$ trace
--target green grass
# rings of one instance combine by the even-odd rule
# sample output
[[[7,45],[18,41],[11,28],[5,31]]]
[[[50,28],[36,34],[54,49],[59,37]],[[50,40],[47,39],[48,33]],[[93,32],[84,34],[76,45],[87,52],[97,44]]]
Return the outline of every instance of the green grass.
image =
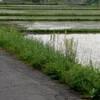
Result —
[[[0,21],[100,21],[100,19],[70,19],[66,18],[68,19],[0,19]]]
[[[100,87],[100,73],[99,69],[97,69],[93,68],[92,64],[90,62],[90,65],[86,66],[82,66],[80,63],[79,65],[75,59],[76,53],[76,49],[72,49],[74,45],[74,44],[73,40],[66,40],[66,51],[64,56],[61,52],[55,50],[50,44],[44,44],[42,43],[44,42],[33,39],[28,39],[23,36],[20,32],[13,28],[9,28],[1,26],[0,27],[0,47],[7,49],[9,51],[14,53],[15,54],[22,60],[26,63],[33,67],[35,67],[41,69],[41,70],[52,78],[68,85],[72,89],[78,92],[84,96],[84,97],[88,97],[87,96],[91,98],[91,95],[93,100],[98,100],[100,99],[99,95]],[[94,99],[95,98],[97,99]]]
[[[16,19],[18,18],[14,19],[8,19],[10,18],[6,19],[0,19],[0,21],[100,21],[100,19],[91,19],[87,18],[89,19],[76,18],[75,19],[71,18],[64,18],[50,19],[40,19],[42,18],[38,19],[32,19],[34,18],[30,19],[25,19],[21,18],[23,19],[20,18]]]
[[[27,2],[0,2],[0,5],[31,5],[38,4],[42,4],[40,3]]]
[[[2,10],[8,13],[10,12],[17,13],[18,12],[23,13],[27,13],[32,14],[30,13],[37,14],[61,14],[59,13],[64,14],[99,14],[100,12],[100,10],[81,10],[83,11],[79,10],[19,10],[21,11],[17,10]]]
[[[28,1],[30,2],[24,2],[26,1],[22,2],[0,2],[0,5],[58,5],[58,3],[56,2],[42,2],[44,3],[38,2],[33,2],[35,3]]]
[[[39,34],[45,34],[56,33],[60,34],[58,33],[62,34],[60,33],[65,34],[63,33],[72,34],[76,33],[79,34],[77,33],[81,34],[79,33],[86,34],[88,33],[89,34],[93,33],[94,34],[100,33],[100,29],[55,29],[51,30],[47,29],[34,29],[32,30],[20,29],[21,32],[28,32],[32,34],[34,33]]]
[[[40,8],[26,7],[22,7],[24,8],[20,7],[1,7],[0,9],[11,10],[100,10],[100,8]]]
[[[66,14],[62,13],[56,14],[41,14],[27,13],[0,13],[0,16],[100,16],[100,14]]]

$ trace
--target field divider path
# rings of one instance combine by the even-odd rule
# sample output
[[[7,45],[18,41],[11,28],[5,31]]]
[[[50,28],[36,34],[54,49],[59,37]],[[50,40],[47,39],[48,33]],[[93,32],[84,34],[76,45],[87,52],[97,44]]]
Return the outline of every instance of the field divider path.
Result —
[[[44,14],[36,13],[38,14],[30,13],[0,13],[0,16],[100,16],[100,14],[77,14],[71,13],[73,14],[69,14],[65,13],[67,14],[63,13],[51,14]]]
[[[41,10],[39,11],[44,10],[100,10],[100,8],[63,8],[59,9],[61,8],[56,9],[50,8],[43,8],[45,9],[41,8],[42,9],[36,8],[38,9],[32,8],[27,7],[29,8],[23,8],[17,7],[19,8],[15,8],[11,7],[13,8],[7,7],[0,7],[0,9],[9,10]]]
[[[62,34],[60,33],[65,34],[63,33],[70,34],[74,34],[76,33],[79,34],[77,33],[81,34],[79,33],[83,34],[87,34],[85,33],[89,34],[93,33],[94,34],[99,34],[100,33],[100,29],[52,29],[54,30],[46,29],[32,29],[34,30],[30,29],[17,29],[22,32],[27,32],[31,34],[35,33],[38,34],[36,33],[41,34],[45,34],[49,33],[47,34],[53,33]]]
[[[78,18],[74,19],[66,18],[68,19],[22,19],[18,18],[20,19],[0,19],[0,21],[100,21],[100,19],[83,19],[79,18],[78,20]]]

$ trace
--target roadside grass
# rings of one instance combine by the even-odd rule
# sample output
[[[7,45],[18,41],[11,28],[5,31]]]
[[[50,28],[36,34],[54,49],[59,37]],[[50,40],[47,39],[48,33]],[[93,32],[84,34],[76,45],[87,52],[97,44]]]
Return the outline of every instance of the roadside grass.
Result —
[[[88,97],[91,99],[95,100],[94,98],[98,98],[96,100],[99,100],[100,98],[99,94],[100,88],[100,73],[99,68],[97,69],[92,66],[92,64],[85,66],[82,65],[77,62],[75,58],[76,54],[76,49],[72,49],[74,45],[73,40],[66,40],[66,51],[65,55],[60,52],[61,51],[56,51],[49,43],[45,44],[41,41],[36,40],[32,38],[30,39],[24,37],[22,33],[13,28],[9,28],[1,26],[0,27],[0,47],[7,49],[9,51],[14,53],[15,54],[22,60],[26,63],[33,67],[35,67],[40,69],[48,75],[52,76],[50,77],[52,78],[66,84],[70,86],[70,88],[78,92],[84,96],[85,97],[83,98]]]

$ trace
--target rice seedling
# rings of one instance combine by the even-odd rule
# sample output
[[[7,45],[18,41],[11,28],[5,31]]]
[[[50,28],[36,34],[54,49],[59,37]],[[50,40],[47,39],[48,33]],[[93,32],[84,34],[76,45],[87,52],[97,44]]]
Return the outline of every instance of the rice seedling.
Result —
[[[75,9],[75,7],[71,8],[67,7],[68,8],[62,8],[64,7],[60,8],[56,8],[52,7],[46,8],[48,7],[40,8],[42,7],[38,8],[31,6],[33,7],[28,6],[30,7],[22,7],[24,8],[20,7],[15,7],[17,8],[10,6],[12,7],[0,7],[0,9],[13,10],[67,10],[65,11],[70,10],[80,10],[78,11],[82,10],[80,11],[84,10],[82,11],[87,10],[100,10],[100,8],[80,8],[76,7]]]
[[[74,14],[76,13],[72,14],[67,14],[69,13],[65,14],[64,13],[50,14],[41,14],[27,13],[0,13],[0,16],[91,16],[89,17],[94,16],[100,16],[99,12],[98,14]]]
[[[91,34],[91,33],[95,34],[99,33],[98,34],[100,33],[100,29],[57,29],[59,30],[55,29],[51,30],[53,29],[49,30],[50,29],[35,29],[31,30],[27,29],[18,29],[19,31],[24,32],[29,32],[31,34],[35,33],[36,34],[49,34],[54,32],[58,34],[60,33],[61,34],[66,33],[67,30],[67,34],[74,34],[76,33],[79,34],[77,33],[81,34],[79,33],[84,34]]]
[[[50,19],[40,19],[42,18],[38,19],[40,18],[36,19],[31,18],[33,19],[30,18],[29,20],[28,18],[26,19],[24,18],[25,19],[21,18],[16,19],[18,18],[12,19],[14,18],[10,19],[12,18],[8,19],[10,18],[7,19],[7,18],[3,19],[0,19],[0,21],[100,21],[100,19],[86,19],[82,18],[84,19],[80,18],[64,18]]]

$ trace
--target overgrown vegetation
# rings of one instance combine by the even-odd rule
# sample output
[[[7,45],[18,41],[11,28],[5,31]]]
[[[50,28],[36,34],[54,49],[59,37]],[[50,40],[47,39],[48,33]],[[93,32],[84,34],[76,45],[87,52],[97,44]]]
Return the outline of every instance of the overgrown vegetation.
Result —
[[[22,34],[15,29],[13,28],[9,28],[0,26],[0,47],[4,48],[11,52],[15,53],[18,57],[26,63],[32,66],[32,67],[36,67],[40,69],[46,73],[46,74],[51,76],[54,79],[58,80],[63,83],[65,83],[70,86],[70,88],[76,91],[77,91],[85,97],[89,96],[88,97],[94,100],[98,100],[100,99],[99,95],[100,91],[100,73],[99,69],[95,69],[91,64],[88,66],[83,66],[77,62],[75,58],[76,54],[75,49],[73,49],[73,40],[68,41],[67,39],[66,44],[66,52],[64,56],[61,52],[55,50],[54,48],[49,45],[51,44],[43,44],[43,42],[38,40],[25,38]],[[95,98],[97,99],[94,99]]]

